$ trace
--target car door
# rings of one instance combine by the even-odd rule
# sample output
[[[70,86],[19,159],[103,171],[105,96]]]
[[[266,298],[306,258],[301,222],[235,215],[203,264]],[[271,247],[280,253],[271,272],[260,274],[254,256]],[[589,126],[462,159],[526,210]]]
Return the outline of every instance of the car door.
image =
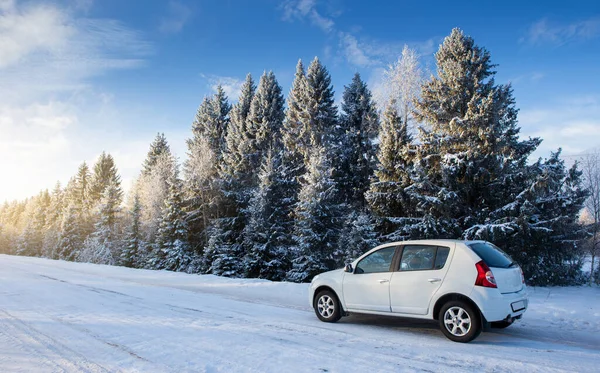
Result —
[[[426,315],[431,299],[440,287],[448,270],[450,260],[449,257],[453,252],[450,247],[446,247],[431,245],[407,245],[402,247],[399,268],[393,272],[390,282],[390,302],[392,312],[409,314]]]
[[[392,274],[392,264],[397,247],[392,247],[386,247],[373,252],[359,261],[356,265],[353,272],[345,274],[343,282],[343,292],[347,310],[390,312],[390,304],[389,287]]]

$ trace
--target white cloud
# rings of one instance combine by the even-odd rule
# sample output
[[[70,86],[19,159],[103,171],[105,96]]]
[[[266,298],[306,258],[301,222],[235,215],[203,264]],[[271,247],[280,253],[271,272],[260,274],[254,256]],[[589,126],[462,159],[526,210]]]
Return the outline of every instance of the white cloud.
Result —
[[[543,19],[536,22],[529,28],[527,35],[519,40],[522,42],[527,42],[531,44],[543,44],[547,43],[557,45],[562,45],[575,40],[585,40],[594,38],[600,35],[600,17],[596,17],[568,24],[562,24],[550,23],[547,19]]]
[[[541,107],[521,110],[519,117],[519,122],[522,128],[522,136],[540,137],[544,140],[533,156],[547,156],[550,151],[554,151],[560,147],[565,155],[574,155],[583,153],[588,149],[600,146],[600,96],[585,96],[564,100],[560,103],[549,107]]]
[[[343,52],[347,60],[352,64],[361,67],[365,67],[376,64],[378,62],[374,60],[367,56],[363,46],[359,44],[357,39],[352,35],[348,33],[340,32],[339,34],[340,42]]]
[[[209,74],[202,74],[201,72],[200,76],[208,82],[208,86],[212,91],[216,92],[218,86],[221,85],[224,91],[227,95],[230,101],[237,101],[237,100],[241,93],[241,88],[245,80],[236,78],[235,77],[221,76]]]
[[[322,15],[317,9],[316,0],[288,0],[283,3],[281,7],[283,11],[283,19],[287,21],[292,21],[296,19],[300,20],[307,19],[314,25],[326,32],[332,31],[334,27],[335,23],[332,18]]]
[[[93,160],[108,142],[116,144],[124,140],[114,139],[114,128],[122,123],[117,122],[105,125],[105,108],[111,103],[108,94],[93,89],[93,78],[112,70],[138,67],[151,51],[151,47],[139,33],[114,20],[89,18],[84,15],[91,5],[90,1],[76,1],[65,8],[49,4],[0,0],[0,98],[0,179],[0,200],[22,198],[36,194],[41,188],[51,188],[58,179],[65,183],[75,171],[78,163],[84,160]]]
[[[185,25],[189,20],[191,16],[191,9],[184,4],[178,1],[171,0],[168,4],[168,8],[167,15],[161,19],[159,30],[164,33],[177,33],[181,31]]]

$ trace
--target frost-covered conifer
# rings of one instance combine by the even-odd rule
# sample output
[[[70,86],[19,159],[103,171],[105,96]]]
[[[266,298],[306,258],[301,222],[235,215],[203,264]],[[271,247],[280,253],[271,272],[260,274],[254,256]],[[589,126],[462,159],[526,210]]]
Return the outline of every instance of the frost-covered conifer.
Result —
[[[336,263],[333,256],[339,235],[339,229],[341,225],[341,207],[338,201],[336,184],[332,177],[333,169],[324,149],[317,147],[309,162],[307,173],[303,181],[295,211],[296,220],[295,231],[296,250],[293,254],[293,266],[287,276],[290,281],[303,282],[309,280],[315,275],[323,271],[334,269]]]
[[[332,146],[336,155],[334,163],[341,196],[343,201],[359,208],[365,207],[365,193],[368,189],[373,170],[376,147],[372,144],[378,133],[379,120],[375,104],[371,97],[371,93],[366,84],[361,80],[360,75],[356,72],[350,85],[345,87],[342,100],[342,112],[339,124],[333,134]]]
[[[284,278],[289,265],[288,250],[286,239],[286,233],[291,227],[285,225],[288,220],[284,215],[287,211],[281,206],[284,202],[283,195],[285,185],[281,181],[281,160],[269,152],[263,162],[259,176],[259,184],[253,195],[248,208],[248,223],[244,230],[243,243],[246,250],[243,263],[245,277],[263,278],[277,281]]]

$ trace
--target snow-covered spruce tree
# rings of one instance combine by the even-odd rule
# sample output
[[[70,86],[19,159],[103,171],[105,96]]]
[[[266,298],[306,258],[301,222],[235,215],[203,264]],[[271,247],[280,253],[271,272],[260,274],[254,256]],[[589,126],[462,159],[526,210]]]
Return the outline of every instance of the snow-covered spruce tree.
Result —
[[[223,88],[220,84],[217,88],[217,93],[210,97],[205,98],[198,110],[192,126],[192,137],[187,140],[188,152],[188,159],[184,165],[184,203],[190,235],[190,244],[196,251],[201,252],[201,248],[206,244],[206,231],[209,220],[219,215],[221,200],[218,191],[218,169],[224,159],[224,153],[227,149],[227,133],[231,127],[230,116],[233,112]]]
[[[244,277],[261,278],[277,281],[283,280],[289,267],[289,263],[287,255],[287,247],[289,243],[285,241],[286,230],[291,227],[283,225],[288,221],[284,215],[286,210],[282,207],[285,184],[281,183],[280,173],[281,169],[281,159],[269,151],[263,161],[259,175],[259,185],[250,201],[248,209],[248,223],[244,229],[243,240],[246,254],[243,261]]]
[[[96,216],[96,221],[94,231],[85,241],[82,249],[77,258],[78,261],[100,264],[114,265],[120,253],[118,251],[119,233],[117,229],[117,224],[118,215],[121,210],[120,206],[122,197],[122,192],[119,185],[115,183],[109,183],[105,188],[95,212]]]
[[[303,95],[305,100],[302,116],[303,126],[303,131],[307,133],[309,137],[311,146],[306,148],[302,149],[305,159],[305,164],[313,154],[313,148],[320,146],[328,147],[331,141],[331,137],[337,124],[337,109],[334,103],[334,93],[329,72],[316,56],[308,68],[306,76],[306,93]]]
[[[361,80],[360,75],[356,72],[351,84],[345,87],[341,103],[342,112],[339,124],[334,132],[334,140],[331,144],[336,155],[333,161],[336,172],[336,176],[342,200],[358,208],[363,208],[365,204],[365,193],[368,189],[374,166],[374,161],[376,148],[372,142],[377,136],[379,121],[376,107],[366,83]]]
[[[232,107],[230,124],[227,130],[225,141],[225,151],[223,157],[223,161],[220,166],[220,171],[223,175],[225,184],[229,183],[238,184],[238,180],[243,180],[246,175],[241,175],[247,157],[242,145],[247,137],[247,132],[246,123],[251,107],[251,103],[255,93],[256,89],[252,75],[248,74],[244,83],[242,84],[240,96],[237,103]]]
[[[334,269],[336,264],[333,256],[339,236],[341,208],[337,196],[337,189],[332,175],[333,169],[324,149],[320,147],[316,147],[307,167],[307,173],[304,178],[295,211],[296,220],[295,233],[296,249],[294,254],[292,268],[288,273],[287,277],[290,281],[303,282],[310,280],[314,275],[327,270]]]
[[[79,254],[83,242],[79,223],[80,219],[79,213],[79,209],[74,201],[71,201],[67,206],[63,215],[56,253],[57,258],[70,261],[75,261]]]
[[[192,125],[192,132],[193,138],[189,141],[193,142],[200,138],[207,140],[210,147],[217,160],[221,160],[221,154],[225,146],[225,136],[229,122],[229,115],[231,108],[226,95],[221,85],[217,86],[217,93],[210,97],[205,97],[203,101],[199,107]]]
[[[156,248],[154,256],[151,260],[152,267],[156,269],[163,269],[177,271],[188,271],[192,257],[188,241],[188,230],[183,209],[182,184],[175,169],[168,179],[168,183],[169,187],[167,197],[165,201],[156,241]]]
[[[582,186],[581,174],[576,165],[567,170],[559,151],[552,153],[550,158],[538,161],[527,169],[528,183],[513,201],[492,212],[484,224],[475,225],[465,231],[464,237],[470,239],[484,239],[498,244],[520,264],[525,274],[527,282],[533,285],[571,285],[581,282],[580,271],[581,266],[579,244],[585,233],[583,228],[578,222],[578,217],[584,202],[587,197],[587,192]]]
[[[378,231],[386,241],[406,239],[409,233],[406,228],[418,221],[410,217],[415,214],[414,207],[409,202],[409,195],[413,177],[413,152],[411,151],[412,139],[408,131],[408,127],[398,114],[396,101],[392,100],[388,105],[382,117],[379,135],[380,140],[377,155],[377,165],[369,189],[366,193],[366,199],[371,209],[378,219]]]
[[[92,206],[90,196],[90,185],[92,176],[85,161],[79,167],[77,173],[68,183],[65,190],[65,205],[69,205],[72,204],[78,219],[78,233],[82,241],[94,230],[94,223],[92,217]]]
[[[155,242],[164,206],[164,202],[167,197],[169,187],[167,181],[177,166],[175,158],[169,151],[166,151],[156,158],[153,166],[148,173],[141,175],[135,186],[134,192],[139,193],[140,200],[142,207],[142,217],[141,222],[143,240],[149,244],[145,247],[150,250]]]
[[[146,259],[140,257],[144,253],[143,249],[145,244],[142,239],[141,232],[141,204],[138,192],[136,192],[133,197],[133,204],[131,209],[129,212],[129,223],[126,230],[123,244],[123,248],[120,254],[120,265],[128,267],[137,268],[143,267]]]
[[[26,225],[17,242],[17,254],[27,256],[41,256],[42,250],[45,223],[46,221],[46,215],[50,201],[50,196],[47,190],[30,200],[28,204],[27,221]]]
[[[121,187],[121,180],[113,157],[109,154],[102,152],[94,166],[89,185],[89,198],[91,206],[95,206],[101,200],[108,185],[112,184],[116,187],[117,197],[121,202],[123,193]]]
[[[417,225],[413,236],[430,237],[459,237],[464,229],[485,221],[490,212],[514,200],[526,181],[522,175],[528,156],[540,144],[540,139],[519,140],[519,129],[511,86],[495,85],[493,67],[488,50],[475,45],[473,40],[457,28],[444,41],[436,55],[437,75],[423,85],[421,96],[415,107],[415,119],[431,127],[420,129],[420,144],[417,148],[415,163],[417,174],[410,192],[412,205],[417,207],[416,217],[426,216],[421,226]]]
[[[274,73],[271,71],[263,74],[260,79],[258,87],[251,103],[251,107],[246,120],[246,135],[242,145],[242,148],[248,159],[246,172],[253,175],[251,183],[253,187],[258,182],[256,170],[259,169],[263,159],[268,149],[275,148],[279,148],[280,136],[280,130],[282,126],[284,117],[284,99],[282,94],[282,90],[277,81]]]
[[[46,217],[42,249],[42,256],[55,259],[57,258],[56,253],[60,231],[60,229],[64,207],[64,192],[59,182],[58,181],[51,194],[49,206],[46,213]]]
[[[164,133],[158,133],[157,135],[151,144],[146,158],[143,163],[142,168],[142,175],[146,175],[149,174],[156,164],[159,158],[165,154],[171,154],[171,151]]]
[[[304,155],[306,150],[310,148],[310,138],[305,126],[305,113],[307,106],[307,82],[303,64],[301,60],[299,60],[296,67],[295,77],[290,91],[287,98],[287,108],[281,132],[283,145],[285,151],[283,160],[285,164],[289,164],[290,166],[302,164],[304,167]],[[301,170],[293,169],[294,173],[296,177],[304,173],[303,167]]]
[[[281,224],[287,228],[283,234],[282,240],[291,246],[293,242],[294,209],[297,202],[300,185],[299,181],[306,171],[304,158],[306,150],[310,148],[310,137],[305,130],[304,120],[306,105],[307,81],[302,61],[299,59],[296,70],[295,78],[287,98],[287,108],[281,132],[282,147],[281,152],[281,171],[279,172],[280,182],[283,186],[282,190],[281,205],[282,211],[280,215],[282,220]]]
[[[344,223],[344,227],[340,233],[338,243],[334,255],[338,268],[346,264],[351,262],[367,251],[375,247],[379,244],[378,235],[375,229],[375,222],[371,213],[363,210],[364,211],[352,211],[347,217]]]
[[[219,188],[218,169],[218,165],[214,154],[207,139],[199,135],[188,141],[188,158],[185,162],[183,167],[184,175],[184,194],[185,196],[184,205],[187,216],[186,218],[190,235],[190,245],[196,251],[200,252],[207,242],[207,229],[211,220],[219,216],[219,210],[222,198]]]

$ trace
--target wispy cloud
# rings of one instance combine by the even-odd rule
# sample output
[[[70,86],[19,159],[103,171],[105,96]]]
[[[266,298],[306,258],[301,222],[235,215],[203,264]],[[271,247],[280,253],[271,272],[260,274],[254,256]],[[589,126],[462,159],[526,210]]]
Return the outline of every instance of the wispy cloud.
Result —
[[[360,45],[356,37],[348,33],[340,32],[339,35],[341,49],[344,55],[348,62],[354,65],[361,67],[366,67],[378,64],[378,62],[367,55],[366,49],[364,45]]]
[[[317,10],[317,4],[316,0],[287,0],[282,4],[281,8],[283,11],[283,19],[288,21],[308,19],[314,25],[326,32],[330,32],[334,29],[335,23],[331,17],[325,16]]]
[[[522,135],[527,136],[539,136],[544,140],[535,156],[546,156],[551,151],[561,147],[566,155],[580,154],[586,150],[600,146],[600,140],[597,135],[600,131],[600,96],[591,95],[571,98],[560,100],[558,104],[546,107],[525,108],[520,111],[519,120],[522,127]]]
[[[287,0],[280,8],[283,13],[282,18],[287,21],[304,20],[309,20],[312,25],[319,28],[329,35],[334,35],[337,44],[337,48],[334,54],[330,45],[325,48],[328,55],[336,54],[352,65],[363,68],[370,67],[384,66],[397,59],[405,45],[408,45],[422,55],[432,54],[435,47],[433,38],[422,42],[407,42],[385,41],[359,36],[362,31],[359,27],[354,27],[347,31],[339,30],[333,19],[341,14],[341,10],[329,7],[324,11],[319,11],[317,0]]]
[[[220,84],[230,100],[236,101],[241,93],[241,88],[245,80],[233,77],[225,76],[221,76],[210,74],[205,74],[201,73],[200,76],[207,81],[209,88],[215,92]]]
[[[159,28],[160,32],[169,34],[176,33],[180,32],[189,20],[192,14],[191,9],[184,4],[178,1],[171,0],[168,4],[168,8],[166,16],[162,18],[160,24]]]
[[[568,24],[563,24],[553,23],[546,19],[542,19],[534,23],[529,29],[527,35],[520,39],[521,42],[526,42],[532,44],[551,44],[560,46],[572,41],[581,40],[588,40],[600,36],[600,17],[595,17]]]
[[[104,95],[93,88],[94,78],[113,70],[139,67],[152,51],[152,47],[140,33],[115,20],[90,18],[86,16],[87,10],[76,5],[89,6],[90,2],[67,3],[64,7],[36,2],[20,2],[0,0],[0,108],[0,160],[0,174],[5,181],[8,177],[10,182],[0,183],[0,199],[19,198],[35,194],[41,187],[51,187],[57,179],[66,180],[78,162],[84,159],[92,159],[102,150],[96,133],[92,137],[91,132],[100,131],[105,118],[102,111],[107,103],[103,99]],[[93,138],[92,142],[82,140]]]

